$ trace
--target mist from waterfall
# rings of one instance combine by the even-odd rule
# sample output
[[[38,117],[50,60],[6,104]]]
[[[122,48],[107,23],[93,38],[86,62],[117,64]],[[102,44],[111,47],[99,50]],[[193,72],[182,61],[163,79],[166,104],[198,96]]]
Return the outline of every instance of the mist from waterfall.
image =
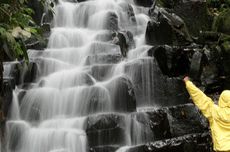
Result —
[[[60,0],[55,7],[55,12],[51,34],[49,39],[48,46],[45,50],[28,50],[29,57],[31,61],[36,61],[38,68],[38,72],[35,83],[32,88],[25,90],[19,87],[13,93],[13,98],[10,115],[6,125],[7,152],[87,152],[89,149],[86,128],[88,120],[87,116],[110,113],[121,113],[125,115],[126,128],[126,139],[124,144],[129,146],[141,144],[152,140],[145,135],[151,131],[143,129],[141,124],[137,120],[131,113],[137,111],[125,111],[122,106],[124,98],[121,96],[126,86],[121,87],[124,81],[130,86],[137,76],[141,76],[144,81],[140,92],[135,92],[135,96],[138,103],[145,103],[137,106],[145,106],[152,100],[153,92],[149,83],[154,76],[149,77],[149,72],[153,67],[151,66],[154,61],[147,58],[147,51],[151,48],[145,44],[145,31],[149,17],[138,10],[132,1],[120,0],[91,0],[79,3],[65,0]],[[112,34],[118,31],[130,31],[133,35],[135,43],[133,47],[128,50],[127,57],[122,57],[122,51],[119,45],[114,44]],[[102,75],[99,70],[102,67],[108,67],[109,70]],[[115,57],[119,63],[111,63],[110,56]],[[150,65],[146,67],[141,66],[142,59]],[[134,17],[127,13],[128,9],[133,9]],[[112,17],[115,22],[117,17],[117,28],[115,23],[111,24],[109,23]],[[136,72],[136,68],[141,68],[141,73]],[[124,151],[128,147],[124,147],[117,151]],[[134,63],[134,67],[130,65]]]

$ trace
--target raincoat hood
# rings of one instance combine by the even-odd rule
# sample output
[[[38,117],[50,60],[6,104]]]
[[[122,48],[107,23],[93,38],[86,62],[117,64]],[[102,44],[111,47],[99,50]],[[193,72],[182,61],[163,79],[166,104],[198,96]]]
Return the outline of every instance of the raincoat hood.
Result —
[[[222,92],[219,99],[218,103],[219,107],[223,108],[228,107],[230,108],[230,90],[226,90]]]

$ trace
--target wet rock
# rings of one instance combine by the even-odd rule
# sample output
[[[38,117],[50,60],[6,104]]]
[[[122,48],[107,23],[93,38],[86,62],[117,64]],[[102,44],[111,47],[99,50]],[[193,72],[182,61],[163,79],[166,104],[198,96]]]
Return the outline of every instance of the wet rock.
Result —
[[[105,42],[112,41],[112,37],[113,39],[112,34],[110,31],[105,31],[96,35],[95,40],[101,41]]]
[[[133,115],[134,125],[131,135],[133,136],[133,140],[135,141],[135,135],[137,135],[138,133],[142,136],[139,137],[143,142],[143,143],[147,143],[147,142],[160,140],[168,138],[172,137],[171,136],[169,122],[167,117],[167,113],[164,110],[160,109],[159,110],[155,110],[151,111],[134,113]],[[135,127],[137,121],[139,123],[137,128],[135,128]],[[138,128],[141,128],[139,131]],[[137,144],[139,143],[135,143],[133,144]],[[137,132],[140,131],[141,133]],[[145,138],[143,139],[141,138]]]
[[[164,76],[159,68],[156,60],[151,58],[147,58],[145,59],[141,59],[135,60],[125,65],[125,71],[129,76],[130,77],[133,84],[137,102],[137,106],[145,106],[149,105],[160,106],[165,106],[176,105],[186,103],[188,102],[188,94],[187,94],[183,83],[181,79],[173,78],[168,78],[168,76]]]
[[[110,145],[108,146],[100,146],[94,147],[90,149],[90,152],[114,152],[120,147],[116,145]]]
[[[23,63],[17,62],[10,62],[5,64],[9,64],[4,67],[8,68],[4,70],[6,71],[3,77],[10,78],[14,79],[16,85],[20,85],[18,84],[33,82],[35,80],[38,68],[36,63],[35,62],[31,62],[27,65],[28,64],[21,62]]]
[[[33,9],[35,13],[33,14],[33,18],[35,22],[39,25],[40,25],[42,18],[44,10],[45,9],[42,4],[39,0],[30,0],[28,4],[29,7]]]
[[[25,68],[24,72],[22,76],[23,78],[23,82],[26,83],[34,82],[36,78],[38,71],[38,67],[36,63],[34,62],[30,62],[28,66],[26,66],[26,70]]]
[[[201,51],[196,51],[193,55],[191,62],[190,70],[190,74],[189,76],[195,80],[200,80],[200,78],[202,70],[202,64],[204,63],[201,63],[205,61],[202,60],[203,56],[203,55]]]
[[[221,51],[220,47],[213,47],[211,48],[204,48],[202,65],[201,82],[204,87],[205,87],[205,91],[206,93],[210,93],[218,91],[221,91],[221,81],[219,78],[220,75],[223,75],[223,65],[221,57]]]
[[[149,21],[147,26],[145,38],[146,38],[146,43],[150,45],[162,45],[166,44],[171,45],[185,45],[190,43],[191,41],[191,39],[189,35],[185,24],[182,19],[174,14],[170,13],[169,13],[163,9],[157,9],[159,10],[152,9],[154,10],[150,10],[150,15],[153,19],[150,21]]]
[[[190,68],[190,62],[187,54],[185,53],[184,48],[181,48],[171,47],[167,45],[164,45],[160,46],[155,46],[148,50],[148,56],[150,56],[154,57],[157,61],[162,73],[170,77],[174,77],[182,75],[187,74]]]
[[[88,118],[87,128],[86,131],[88,138],[89,147],[91,148],[91,147],[107,145],[120,145],[120,146],[125,144],[126,138],[125,124],[125,120],[124,116],[120,115],[112,114],[101,114],[99,115],[93,115]]]
[[[25,125],[27,124],[22,122],[24,121],[19,122],[21,121],[16,122],[18,121],[8,121],[6,124],[7,131],[8,137],[8,141],[9,145],[7,145],[8,147],[6,148],[8,148],[12,151],[18,151],[21,147],[22,145],[21,141],[22,141],[21,139],[23,138],[23,134],[25,133],[28,128],[29,130],[29,126]]]
[[[3,82],[3,100],[2,100],[3,102],[1,106],[2,106],[2,110],[5,117],[8,116],[8,112],[9,113],[12,100],[13,96],[13,92],[12,94],[14,87],[15,89],[15,82],[13,78],[7,78],[9,79],[4,79]]]
[[[227,34],[230,34],[230,9],[226,9],[226,10],[220,13],[218,17],[216,17],[214,21],[213,30],[219,32]]]
[[[91,67],[89,72],[96,80],[101,81],[106,79],[108,74],[111,72],[111,69],[113,65],[111,64],[105,64],[101,65],[94,65]]]
[[[212,152],[211,145],[211,138],[209,133],[200,133],[196,134],[192,134],[170,139],[162,140],[143,145],[132,147],[127,150],[127,152],[169,152],[205,152]]]
[[[172,29],[171,27],[166,20],[162,20],[158,23],[154,21],[152,21],[148,22],[147,28],[146,31],[146,40],[147,44],[152,45],[156,45],[169,44],[169,45],[173,43],[172,40]],[[163,32],[163,31],[165,31],[164,35]]]
[[[222,64],[223,68],[225,77],[226,77],[224,81],[224,85],[223,88],[226,89],[230,89],[230,66],[229,68],[230,62],[230,41],[228,41],[224,42],[221,46],[222,50],[221,48],[223,55],[223,66]]]
[[[137,25],[137,23],[134,11],[132,5],[130,5],[130,4],[126,2],[123,2],[118,5],[120,5],[122,9],[125,13],[120,16],[123,16],[119,19],[121,19],[120,25],[123,29],[124,28],[128,26],[133,26]],[[128,20],[126,18],[127,16]]]
[[[120,51],[120,47],[118,45],[106,43],[104,42],[95,42],[91,44],[89,50],[89,51],[91,55],[106,54],[118,54],[122,51]]]
[[[135,46],[135,44],[132,33],[129,31],[124,31],[122,32],[123,31],[116,33],[113,34],[113,38],[112,43],[113,43],[120,46],[121,52],[121,54],[125,57],[127,56],[128,50],[133,49]]]
[[[186,24],[191,35],[196,36],[198,35],[200,31],[207,31],[211,29],[212,21],[212,17],[208,15],[207,5],[205,0],[189,0],[185,1],[177,0],[170,4],[173,11],[172,12],[176,14],[182,18]],[[170,3],[171,2],[173,2],[170,0],[163,0]]]
[[[52,23],[52,21],[54,17],[54,15],[52,11],[50,10],[46,10],[48,11],[44,12],[42,20],[42,26],[44,24],[48,24]]]
[[[107,16],[106,17],[105,29],[113,31],[118,31],[119,28],[118,23],[118,17],[116,13],[114,12],[108,12]]]
[[[50,23],[43,23],[40,28],[41,28],[40,31],[42,35],[42,39],[38,39],[37,37],[33,36],[28,39],[24,42],[27,49],[42,50],[43,50],[47,47],[48,43],[48,40],[51,33],[51,27]]]
[[[40,41],[35,38],[31,37],[31,38],[26,40],[25,43],[26,48],[29,49],[42,50],[46,48],[48,43],[48,40],[46,39],[43,40],[45,41]]]
[[[98,55],[88,56],[85,63],[86,65],[99,64],[114,64],[119,62],[120,60],[121,62],[122,56],[119,54],[103,54],[99,55],[101,54]]]
[[[173,137],[177,137],[182,136],[188,134],[198,133],[206,131],[208,131],[208,125],[207,121],[202,115],[196,107],[192,104],[184,104],[186,105],[182,105],[170,107],[165,109],[168,116],[169,123],[171,136]]]
[[[131,112],[136,111],[136,100],[134,90],[134,88],[131,82],[128,77],[124,76],[122,76],[117,78],[116,78],[108,83],[106,86],[110,93],[111,101],[112,99],[112,104],[114,108],[115,111],[122,112]]]
[[[153,4],[155,0],[134,0],[134,3],[137,5],[147,7],[151,7]]]

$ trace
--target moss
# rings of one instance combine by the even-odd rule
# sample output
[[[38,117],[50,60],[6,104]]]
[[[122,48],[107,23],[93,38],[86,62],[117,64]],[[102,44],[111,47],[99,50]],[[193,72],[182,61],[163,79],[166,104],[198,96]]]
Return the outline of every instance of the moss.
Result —
[[[215,17],[213,24],[212,30],[218,32],[224,33],[226,34],[230,34],[230,9],[225,9],[225,10],[221,12],[218,16]]]

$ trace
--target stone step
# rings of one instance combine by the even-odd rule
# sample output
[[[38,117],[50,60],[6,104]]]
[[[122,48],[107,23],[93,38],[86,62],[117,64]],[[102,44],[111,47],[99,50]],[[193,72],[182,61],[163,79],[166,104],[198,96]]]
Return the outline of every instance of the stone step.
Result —
[[[172,140],[172,141],[188,136],[193,138],[193,135],[200,134],[198,133],[208,132],[208,125],[204,118],[195,106],[191,104],[187,104],[185,105],[175,106],[166,108],[162,108],[157,110],[153,108],[146,111],[135,112],[127,115],[127,114],[110,113],[94,115],[88,117],[87,126],[86,130],[88,138],[90,148],[99,150],[100,151],[104,149],[111,149],[110,145],[114,145],[112,149],[115,149],[114,146],[137,145],[158,141],[160,141],[165,144],[164,142]],[[206,140],[203,144],[208,144]]]
[[[157,62],[154,58],[150,57],[145,57],[139,59],[133,60],[129,62],[124,65],[124,73],[128,75],[133,83],[137,101],[137,105],[138,107],[143,106],[154,106],[159,107],[166,106],[170,106],[188,103],[188,95],[183,82],[180,78],[170,78],[162,74],[162,73]]]
[[[209,133],[207,132],[203,133],[192,134],[186,135],[174,138],[152,142],[147,144],[136,146],[131,147],[126,149],[125,152],[189,152],[212,152],[214,151],[210,148],[211,146],[211,138]],[[113,151],[109,151],[107,152],[111,152]],[[120,150],[116,151],[119,152],[119,151]]]
[[[85,65],[101,64],[114,64],[119,62],[123,59],[122,58],[121,54],[100,54],[98,55],[91,55],[87,56],[85,63]]]

